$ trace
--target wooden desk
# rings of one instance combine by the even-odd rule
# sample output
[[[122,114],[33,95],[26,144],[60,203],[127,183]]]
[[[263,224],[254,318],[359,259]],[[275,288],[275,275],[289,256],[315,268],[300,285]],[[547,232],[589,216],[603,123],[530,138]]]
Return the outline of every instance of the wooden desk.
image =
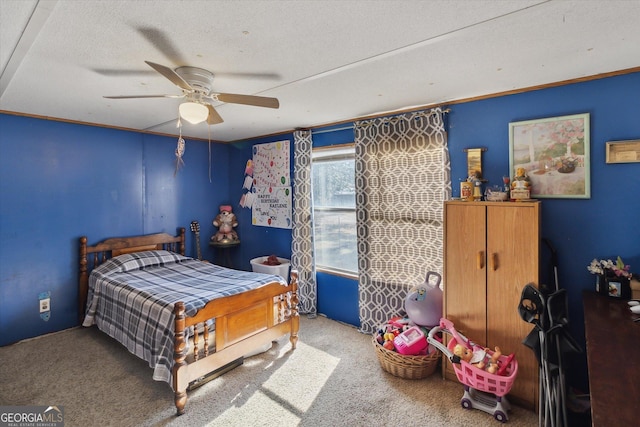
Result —
[[[626,301],[598,295],[592,291],[584,291],[583,296],[586,340],[592,421],[593,427],[606,426],[627,426],[638,425],[640,410],[640,322],[633,322],[633,318],[640,317],[630,312]]]

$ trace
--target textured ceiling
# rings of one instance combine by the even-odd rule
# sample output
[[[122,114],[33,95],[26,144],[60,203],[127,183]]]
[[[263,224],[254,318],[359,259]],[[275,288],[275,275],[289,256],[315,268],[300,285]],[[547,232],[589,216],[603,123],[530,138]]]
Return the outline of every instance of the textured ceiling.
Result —
[[[275,97],[281,102],[279,110],[241,105],[214,103],[224,122],[213,126],[183,124],[183,135],[187,137],[231,141],[334,123],[381,113],[479,96],[632,68],[640,66],[640,0],[511,0],[263,1],[154,1],[0,0],[0,110],[137,130],[176,135],[177,109],[181,99],[166,98],[105,100],[104,95],[134,95],[181,94],[178,88],[143,62],[150,61],[174,68],[187,64],[214,72],[214,91]]]

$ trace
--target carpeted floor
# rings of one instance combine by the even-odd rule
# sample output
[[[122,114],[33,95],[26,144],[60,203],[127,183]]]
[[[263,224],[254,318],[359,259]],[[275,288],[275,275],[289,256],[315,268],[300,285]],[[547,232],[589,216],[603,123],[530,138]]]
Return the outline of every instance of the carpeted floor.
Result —
[[[463,389],[461,384],[442,380],[439,371],[424,380],[404,380],[388,374],[381,369],[368,336],[360,333],[354,328],[322,317],[311,319],[302,316],[297,350],[291,352],[288,339],[282,339],[266,352],[246,359],[243,365],[189,393],[185,414],[176,418],[172,391],[167,383],[153,381],[151,370],[146,363],[127,352],[125,348],[94,328],[76,328],[0,348],[0,405],[56,405],[64,407],[65,426],[252,426],[385,426],[406,427],[453,426],[470,427],[500,425],[490,414],[477,410],[465,410],[460,405]],[[536,413],[512,405],[508,425],[516,427],[539,425]]]

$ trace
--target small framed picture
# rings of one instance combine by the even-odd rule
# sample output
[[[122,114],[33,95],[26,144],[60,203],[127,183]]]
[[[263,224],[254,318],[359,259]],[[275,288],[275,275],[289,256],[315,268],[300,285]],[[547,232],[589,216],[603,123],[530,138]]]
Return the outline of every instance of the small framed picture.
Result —
[[[625,163],[640,162],[640,140],[628,140],[626,141],[611,141],[606,143],[606,163],[610,164],[617,163]]]
[[[618,298],[622,297],[622,282],[608,281],[607,286],[608,284],[608,296],[612,297],[616,297]]]

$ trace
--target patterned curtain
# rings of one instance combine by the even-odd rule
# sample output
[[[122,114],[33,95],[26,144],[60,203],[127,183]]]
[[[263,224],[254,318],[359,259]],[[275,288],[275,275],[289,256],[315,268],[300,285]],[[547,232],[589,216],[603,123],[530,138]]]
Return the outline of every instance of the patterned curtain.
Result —
[[[405,297],[411,288],[424,282],[428,271],[443,272],[443,202],[451,197],[450,164],[441,108],[409,113],[397,116],[355,122],[356,207],[359,279],[359,312],[362,332],[372,333],[391,317],[403,313]]]
[[[317,311],[317,290],[315,270],[313,261],[312,218],[311,166],[312,138],[310,131],[295,131],[294,136],[294,180],[293,203],[292,257],[291,264],[293,269],[298,269],[299,299],[299,311],[314,317]]]

